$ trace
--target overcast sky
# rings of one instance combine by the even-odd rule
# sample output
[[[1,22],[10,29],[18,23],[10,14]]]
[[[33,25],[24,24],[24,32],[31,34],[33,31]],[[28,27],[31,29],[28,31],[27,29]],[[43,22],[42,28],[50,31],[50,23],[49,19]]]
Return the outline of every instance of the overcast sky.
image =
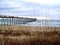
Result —
[[[0,0],[0,14],[6,14],[11,15],[24,16],[33,16],[42,17],[46,17],[51,18],[60,19],[60,0]]]

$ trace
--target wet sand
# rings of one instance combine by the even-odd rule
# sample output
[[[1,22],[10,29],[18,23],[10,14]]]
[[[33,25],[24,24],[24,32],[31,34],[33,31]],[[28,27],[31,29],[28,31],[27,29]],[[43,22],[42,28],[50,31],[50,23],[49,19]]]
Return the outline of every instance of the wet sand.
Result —
[[[40,26],[18,26],[14,25],[16,26],[0,26],[0,45],[60,45],[60,27],[54,27]]]

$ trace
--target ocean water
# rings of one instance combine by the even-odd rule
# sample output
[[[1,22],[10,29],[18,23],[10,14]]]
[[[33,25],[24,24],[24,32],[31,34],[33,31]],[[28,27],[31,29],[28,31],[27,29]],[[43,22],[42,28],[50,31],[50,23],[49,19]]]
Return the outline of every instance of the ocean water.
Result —
[[[37,20],[33,22],[25,22],[21,20],[19,21],[20,20],[15,20],[11,21],[10,19],[5,19],[7,20],[0,19],[0,24],[4,25],[5,24],[9,24],[14,25],[15,22],[16,25],[20,25],[31,26],[60,26],[60,20]],[[14,23],[10,23],[10,21],[12,22]],[[2,20],[2,21],[1,22],[1,20]],[[4,24],[4,22],[5,22],[5,23]]]
[[[30,22],[24,25],[36,26],[60,26],[60,20],[37,20],[34,22]]]

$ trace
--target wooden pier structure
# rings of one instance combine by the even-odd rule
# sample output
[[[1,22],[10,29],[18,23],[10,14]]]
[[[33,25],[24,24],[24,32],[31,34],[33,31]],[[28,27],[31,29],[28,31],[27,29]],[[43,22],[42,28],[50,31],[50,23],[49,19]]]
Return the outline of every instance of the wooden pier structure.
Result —
[[[3,15],[5,16],[0,15],[0,25],[15,25],[26,24],[26,23],[36,21],[36,18],[31,18],[23,17],[11,16],[7,16]]]

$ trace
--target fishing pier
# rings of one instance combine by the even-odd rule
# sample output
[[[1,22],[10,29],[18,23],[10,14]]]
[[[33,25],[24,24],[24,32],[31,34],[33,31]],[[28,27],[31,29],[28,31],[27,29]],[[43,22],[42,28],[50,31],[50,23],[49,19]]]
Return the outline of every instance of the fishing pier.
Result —
[[[26,23],[36,21],[36,18],[30,18],[24,17],[12,16],[7,16],[3,15],[5,16],[0,15],[0,25],[15,25],[26,24]]]

